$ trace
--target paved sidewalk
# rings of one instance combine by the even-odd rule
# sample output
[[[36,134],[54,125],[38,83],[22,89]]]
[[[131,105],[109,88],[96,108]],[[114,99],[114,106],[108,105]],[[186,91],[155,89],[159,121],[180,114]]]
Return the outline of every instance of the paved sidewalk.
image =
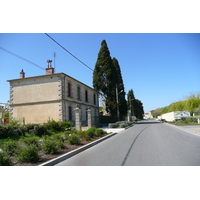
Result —
[[[180,127],[186,130],[188,130],[194,133],[195,134],[200,136],[200,125],[193,125],[189,126],[182,126]]]
[[[177,126],[172,124],[166,123],[164,124],[166,124],[177,127],[178,128],[186,131],[193,134],[200,136],[200,125],[196,125],[182,126]]]

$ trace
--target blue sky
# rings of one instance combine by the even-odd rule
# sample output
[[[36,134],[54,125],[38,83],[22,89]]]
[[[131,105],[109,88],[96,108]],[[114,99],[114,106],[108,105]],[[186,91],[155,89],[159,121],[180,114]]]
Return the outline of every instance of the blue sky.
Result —
[[[104,33],[48,33],[52,37],[69,51],[91,68],[94,69],[100,47],[101,41],[105,39],[109,48],[111,56],[117,58],[119,62],[126,92],[132,88],[136,98],[141,100],[143,104],[145,112],[161,107],[166,106],[175,101],[179,101],[191,93],[200,92],[200,34],[166,33]],[[0,47],[10,51],[44,68],[48,67],[46,62],[47,58],[53,60],[53,53],[56,52],[56,73],[63,72],[92,87],[92,78],[93,72],[75,59],[55,43],[43,33],[23,33],[0,33]],[[45,74],[45,71],[35,66],[5,52],[0,49],[0,67],[1,71],[0,76],[0,102],[6,102],[9,98],[9,84],[7,80],[19,78],[20,70],[25,69],[26,77],[42,75]]]

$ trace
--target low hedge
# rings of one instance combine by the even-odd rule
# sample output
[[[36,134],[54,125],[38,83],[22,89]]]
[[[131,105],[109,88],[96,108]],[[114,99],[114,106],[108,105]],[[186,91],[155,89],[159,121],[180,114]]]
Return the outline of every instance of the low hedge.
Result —
[[[125,128],[133,124],[132,122],[122,121],[124,122],[110,123],[108,126],[108,128]]]
[[[65,130],[70,128],[71,127],[71,123],[70,122],[66,122],[60,121],[57,122],[53,120],[43,124],[34,124],[18,125],[20,124],[13,126],[9,125],[5,126],[0,126],[0,139],[9,138],[7,137],[23,136],[27,133],[30,133],[39,136],[45,135],[49,134],[49,130],[56,132],[65,131]]]

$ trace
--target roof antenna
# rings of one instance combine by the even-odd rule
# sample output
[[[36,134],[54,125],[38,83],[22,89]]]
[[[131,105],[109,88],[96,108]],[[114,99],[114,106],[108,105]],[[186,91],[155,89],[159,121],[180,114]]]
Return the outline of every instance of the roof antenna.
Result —
[[[55,71],[55,63],[56,53],[54,51],[54,73]]]

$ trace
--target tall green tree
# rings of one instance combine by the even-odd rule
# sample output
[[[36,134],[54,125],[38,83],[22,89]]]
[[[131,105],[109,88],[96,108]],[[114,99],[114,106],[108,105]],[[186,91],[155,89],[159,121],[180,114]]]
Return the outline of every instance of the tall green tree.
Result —
[[[127,99],[128,97],[127,102],[128,110],[131,110],[131,113],[134,117],[134,109],[135,105],[134,104],[135,98],[133,90],[131,90],[133,89],[129,90],[128,95]]]
[[[112,83],[111,82],[113,75],[113,71],[114,71],[112,63],[112,59],[110,55],[110,52],[108,48],[107,44],[105,40],[104,39],[101,43],[101,46],[95,66],[95,68],[93,74],[93,86],[98,92],[99,90],[100,95],[106,98],[108,97],[111,90]]]
[[[119,102],[118,106],[119,106],[120,119],[124,119],[124,118],[127,114],[127,103],[125,97],[125,90],[123,80],[121,73],[121,71],[120,66],[118,61],[115,57],[112,59],[113,65],[114,67],[116,72],[114,73],[116,74],[115,78],[116,88],[117,88],[115,94],[115,98],[117,98],[117,97],[118,96],[118,102]],[[118,91],[118,95],[117,95],[117,93]]]
[[[143,104],[140,100],[136,99],[134,102],[134,107],[135,105],[134,110],[134,112],[135,116],[139,119],[143,119],[144,109],[143,108]]]
[[[94,89],[96,89],[105,100],[106,110],[108,112],[112,115],[114,114],[114,110],[116,109],[116,102],[113,90],[115,84],[113,81],[114,78],[115,80],[115,70],[113,66],[112,59],[110,55],[110,52],[108,48],[107,44],[105,40],[104,39],[101,43],[101,46],[95,66],[95,68],[93,74],[93,85]]]
[[[135,116],[139,119],[143,119],[144,110],[143,107],[143,103],[139,100],[135,98],[133,90],[131,90],[133,89],[129,90],[128,95],[128,109],[131,110],[131,114]]]
[[[98,56],[93,74],[93,85],[94,89],[96,89],[105,100],[106,107],[106,111],[110,113],[112,117],[113,116],[117,116],[117,107],[116,86],[119,92],[123,90],[118,96],[119,102],[119,108],[121,117],[123,117],[127,112],[125,96],[124,87],[119,64],[116,58],[111,58],[109,49],[105,40],[104,39],[101,43],[101,47]]]

